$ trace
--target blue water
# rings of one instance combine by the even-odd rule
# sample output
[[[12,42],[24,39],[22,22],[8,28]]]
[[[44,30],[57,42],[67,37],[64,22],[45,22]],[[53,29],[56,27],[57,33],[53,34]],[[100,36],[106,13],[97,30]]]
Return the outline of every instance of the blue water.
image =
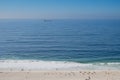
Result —
[[[103,62],[120,62],[120,20],[53,20],[49,21],[39,20],[24,20],[20,19],[22,20],[0,20],[0,60],[10,60],[8,59],[15,60],[36,60],[55,61],[68,61],[84,63]]]

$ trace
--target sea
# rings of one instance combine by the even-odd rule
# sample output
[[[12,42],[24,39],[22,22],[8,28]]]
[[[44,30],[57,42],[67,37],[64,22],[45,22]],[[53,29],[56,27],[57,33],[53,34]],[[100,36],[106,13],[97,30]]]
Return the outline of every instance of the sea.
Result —
[[[62,19],[56,20],[58,19],[49,20],[29,19],[0,19],[0,69],[12,68],[13,69],[25,69],[54,70],[84,70],[120,70],[120,20],[106,20],[108,19],[102,20],[76,20]]]

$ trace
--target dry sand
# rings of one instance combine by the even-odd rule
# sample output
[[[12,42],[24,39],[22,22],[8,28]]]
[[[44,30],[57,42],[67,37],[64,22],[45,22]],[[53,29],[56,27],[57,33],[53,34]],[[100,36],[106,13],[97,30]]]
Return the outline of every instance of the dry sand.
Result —
[[[98,71],[91,71],[93,70],[89,71],[63,71],[57,70],[59,71],[16,71],[18,72],[14,71],[7,71],[9,72],[5,71],[0,71],[0,80],[120,80],[120,71],[107,71],[109,70],[105,71],[100,70]]]

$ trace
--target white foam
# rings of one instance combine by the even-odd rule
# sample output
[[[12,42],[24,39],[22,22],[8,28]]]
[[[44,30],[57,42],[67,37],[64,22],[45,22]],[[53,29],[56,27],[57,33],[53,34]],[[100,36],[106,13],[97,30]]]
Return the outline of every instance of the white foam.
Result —
[[[81,63],[70,62],[58,61],[45,61],[29,60],[0,60],[0,69],[16,69],[21,70],[19,69],[32,70],[57,70],[55,69],[60,70],[70,70],[68,69],[73,70],[79,70],[77,69],[82,70],[109,70],[107,69],[116,70],[120,70],[120,63],[106,63],[108,64],[104,63],[87,63],[89,64],[85,63],[87,64]]]

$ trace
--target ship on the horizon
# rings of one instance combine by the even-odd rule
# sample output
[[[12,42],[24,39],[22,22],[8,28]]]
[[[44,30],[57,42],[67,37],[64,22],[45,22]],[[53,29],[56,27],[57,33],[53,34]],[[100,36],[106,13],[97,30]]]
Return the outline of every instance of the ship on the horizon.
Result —
[[[53,20],[47,19],[42,20],[45,22],[51,22]]]

